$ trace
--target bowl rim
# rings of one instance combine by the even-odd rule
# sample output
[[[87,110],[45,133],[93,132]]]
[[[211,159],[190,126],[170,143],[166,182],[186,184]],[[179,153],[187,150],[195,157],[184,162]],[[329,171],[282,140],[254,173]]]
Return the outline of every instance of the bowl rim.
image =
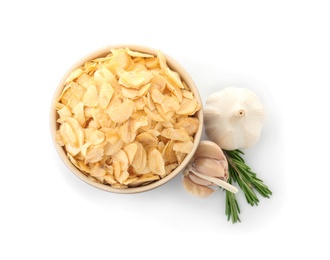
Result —
[[[196,85],[187,71],[174,59],[167,54],[162,52],[166,59],[168,66],[179,74],[183,82],[184,81],[194,94],[201,107],[199,111],[195,115],[200,121],[199,127],[194,136],[193,147],[192,151],[185,157],[181,164],[165,177],[151,183],[137,187],[119,188],[112,187],[112,186],[96,182],[90,179],[77,168],[73,164],[69,159],[63,147],[58,144],[55,140],[56,130],[58,129],[56,121],[58,117],[56,109],[54,108],[54,104],[61,93],[63,89],[65,80],[73,70],[83,65],[87,61],[101,57],[103,57],[110,53],[112,49],[126,48],[127,47],[132,50],[157,55],[157,50],[153,48],[144,45],[130,44],[115,44],[111,45],[108,45],[95,50],[89,53],[78,60],[69,68],[58,83],[52,98],[50,110],[50,128],[52,141],[59,156],[63,162],[69,169],[75,175],[84,182],[92,186],[102,190],[114,193],[127,194],[139,193],[149,191],[161,186],[168,182],[178,175],[186,166],[190,161],[195,153],[202,136],[203,128],[203,106],[200,94]]]

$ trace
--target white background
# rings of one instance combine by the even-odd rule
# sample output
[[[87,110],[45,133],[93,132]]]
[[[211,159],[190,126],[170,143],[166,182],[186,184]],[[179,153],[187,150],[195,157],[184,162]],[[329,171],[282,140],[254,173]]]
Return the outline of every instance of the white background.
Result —
[[[1,1],[0,6],[0,40],[1,109],[0,250],[0,259],[221,259],[296,259],[303,257],[317,259],[329,259],[329,172],[329,96],[326,91],[330,86],[330,8],[327,1],[254,1],[209,1],[145,1],[95,1]],[[52,96],[62,76],[77,59],[98,48],[117,43],[132,43],[145,45],[160,49],[183,65],[197,84],[204,103],[208,95],[227,86],[246,87],[256,92],[266,107],[268,116],[259,143],[245,151],[245,160],[274,193],[270,199],[261,199],[258,207],[248,206],[241,192],[238,196],[242,222],[234,225],[227,221],[224,211],[224,193],[219,191],[207,199],[197,199],[186,192],[181,185],[181,175],[154,191],[133,195],[123,195],[104,192],[82,182],[65,167],[56,152],[51,139],[49,127],[49,114]]]

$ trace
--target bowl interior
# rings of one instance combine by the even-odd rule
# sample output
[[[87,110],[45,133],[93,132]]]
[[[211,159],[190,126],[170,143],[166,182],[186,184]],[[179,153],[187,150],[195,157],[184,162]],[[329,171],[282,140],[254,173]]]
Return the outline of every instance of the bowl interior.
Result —
[[[53,97],[53,101],[51,105],[50,122],[51,133],[54,144],[58,154],[67,167],[78,177],[85,182],[93,186],[106,191],[118,193],[136,193],[151,190],[164,184],[179,174],[190,161],[198,146],[202,135],[203,121],[203,109],[200,95],[196,86],[191,77],[181,65],[172,58],[164,53],[169,67],[180,74],[182,81],[184,81],[194,94],[195,98],[201,104],[201,109],[194,115],[200,120],[200,124],[198,129],[194,136],[193,149],[185,158],[181,164],[169,174],[163,178],[149,184],[137,187],[132,187],[125,189],[115,188],[108,185],[96,182],[90,179],[71,163],[67,156],[64,148],[55,141],[55,135],[58,128],[56,121],[58,117],[57,113],[53,106],[54,102],[58,99],[64,87],[64,82],[70,73],[77,68],[85,64],[87,61],[106,56],[110,53],[110,49],[126,48],[127,47],[134,51],[137,51],[157,55],[157,50],[145,46],[124,44],[126,45],[113,45],[102,48],[87,55],[78,61],[68,70],[59,83]]]

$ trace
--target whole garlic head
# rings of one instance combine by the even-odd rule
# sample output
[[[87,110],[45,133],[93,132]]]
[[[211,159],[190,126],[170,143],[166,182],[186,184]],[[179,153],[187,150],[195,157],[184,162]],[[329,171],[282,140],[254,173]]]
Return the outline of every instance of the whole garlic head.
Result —
[[[219,146],[215,143],[209,140],[205,140],[200,142],[195,154],[192,160],[183,172],[183,185],[186,190],[195,196],[204,198],[208,196],[213,193],[218,186],[219,186],[234,193],[238,192],[237,188],[227,183],[228,177],[228,163],[226,158],[223,152]]]
[[[204,120],[205,132],[209,139],[219,145],[223,149],[228,150],[232,150],[244,148],[248,148],[254,145],[259,139],[260,134],[265,117],[265,110],[258,96],[251,90],[244,88],[228,87],[209,96],[204,109]]]

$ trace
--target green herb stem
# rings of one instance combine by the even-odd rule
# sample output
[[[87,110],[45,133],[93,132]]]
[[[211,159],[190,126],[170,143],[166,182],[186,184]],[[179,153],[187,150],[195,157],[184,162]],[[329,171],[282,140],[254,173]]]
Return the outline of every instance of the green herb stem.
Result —
[[[241,155],[245,155],[242,151],[238,150],[228,151],[224,149],[224,152],[228,161],[228,170],[229,176],[228,183],[236,182],[244,193],[245,197],[247,201],[251,206],[258,205],[259,200],[255,191],[256,191],[262,196],[268,198],[273,194],[268,187],[264,184],[262,180],[257,177],[256,173],[253,172],[249,166],[247,166],[244,160]],[[237,200],[235,195],[230,192],[226,191],[226,214],[228,217],[228,221],[231,217],[233,223],[240,221],[238,216],[240,212]]]
[[[240,222],[240,220],[239,216],[240,210],[235,194],[227,190],[226,191],[226,208],[225,213],[229,222],[230,218],[232,219],[232,223]],[[228,183],[232,184],[231,179],[229,176]]]

